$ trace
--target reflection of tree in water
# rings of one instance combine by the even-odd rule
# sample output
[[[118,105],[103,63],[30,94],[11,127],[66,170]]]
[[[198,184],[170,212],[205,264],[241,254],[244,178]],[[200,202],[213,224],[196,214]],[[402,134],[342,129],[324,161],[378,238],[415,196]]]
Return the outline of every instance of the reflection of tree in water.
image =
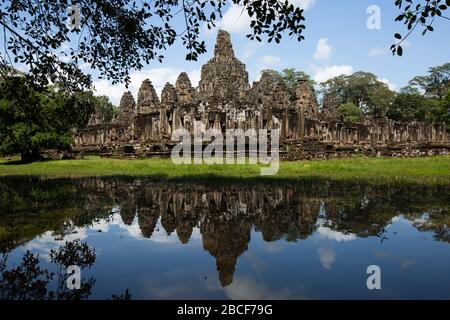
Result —
[[[98,179],[92,178],[66,182],[33,181],[29,184],[20,184],[0,180],[0,198],[8,201],[0,204],[0,249],[9,250],[45,231],[51,230],[62,236],[71,232],[76,227],[83,227],[110,216],[113,208],[120,207],[120,215],[125,225],[131,225],[136,219],[144,238],[150,238],[157,227],[158,219],[168,235],[176,232],[181,243],[188,243],[195,227],[199,227],[202,236],[203,246],[215,259],[221,283],[225,286],[231,283],[237,260],[247,249],[252,228],[261,233],[264,241],[297,241],[305,239],[314,233],[319,226],[328,227],[334,231],[363,237],[386,236],[384,231],[394,217],[403,214],[419,231],[434,231],[435,239],[450,242],[449,230],[450,204],[447,186],[389,185],[372,185],[361,183],[318,181],[303,181],[299,183],[284,183],[275,184],[263,183],[231,185],[227,184],[217,185],[157,182],[144,180]],[[40,197],[47,201],[39,208]],[[428,213],[427,219],[421,219],[424,212]],[[7,247],[5,239],[12,240]],[[54,196],[47,190],[55,190]],[[24,186],[21,190],[17,185]]]
[[[419,219],[413,219],[413,224],[419,231],[428,232],[434,232],[434,239],[450,243],[450,209],[436,209],[434,210],[430,210]]]
[[[56,250],[51,250],[50,255],[50,263],[55,266],[56,272],[51,272],[50,270],[41,268],[38,254],[34,254],[29,251],[25,253],[19,265],[7,270],[8,254],[3,254],[0,260],[0,300],[84,300],[90,298],[95,281],[93,277],[86,279],[81,279],[79,289],[68,289],[67,283],[71,274],[67,273],[68,267],[73,265],[78,266],[81,270],[90,269],[95,262],[96,258],[95,250],[91,248],[85,243],[79,241],[65,242],[65,244]],[[130,299],[131,296],[127,289],[123,295],[113,295],[112,299]],[[52,290],[53,285],[56,289]]]

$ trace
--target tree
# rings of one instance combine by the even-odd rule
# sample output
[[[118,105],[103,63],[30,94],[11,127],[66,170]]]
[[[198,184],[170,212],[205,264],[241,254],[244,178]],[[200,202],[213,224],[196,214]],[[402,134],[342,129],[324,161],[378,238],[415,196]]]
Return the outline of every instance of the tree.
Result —
[[[427,97],[442,99],[442,98],[450,88],[450,63],[447,63],[440,66],[434,67],[429,68],[428,75],[424,76],[418,76],[409,81],[409,86],[416,89],[416,90],[424,92]]]
[[[398,121],[403,121],[407,122],[412,121],[419,121],[420,117],[421,110],[426,103],[426,98],[418,93],[404,93],[404,92],[396,95],[393,103],[390,107],[388,113],[388,118]]]
[[[403,22],[407,27],[408,31],[404,37],[400,33],[396,33],[394,36],[398,42],[391,46],[391,50],[394,55],[396,54],[402,57],[403,51],[402,44],[414,31],[419,25],[422,29],[422,36],[429,32],[435,31],[433,25],[436,19],[443,19],[450,20],[450,17],[445,16],[445,12],[450,6],[450,0],[395,0],[395,5],[402,11],[401,14],[396,17],[395,21]]]
[[[443,123],[450,124],[450,89],[445,96],[441,99],[427,97],[417,93],[398,93],[388,112],[388,118],[398,121],[418,121],[428,123]]]
[[[442,107],[443,112],[444,110],[443,120],[447,125],[448,128],[450,128],[450,89],[449,89],[446,94],[441,101]]]
[[[18,265],[7,269],[8,263],[8,255],[4,254],[0,255],[0,300],[86,300],[91,296],[96,280],[94,277],[84,278],[80,279],[80,288],[75,290],[71,290],[66,287],[71,273],[67,272],[70,266],[77,265],[83,273],[88,270],[95,264],[96,258],[95,249],[90,247],[85,243],[78,240],[69,242],[67,241],[57,249],[51,249],[49,256],[49,265],[48,269],[41,266],[39,259],[39,255],[27,251]],[[131,300],[131,295],[128,289],[121,295],[114,294],[110,299],[117,300]]]
[[[113,84],[124,82],[128,85],[130,81],[129,71],[135,69],[140,70],[152,60],[163,61],[162,52],[179,40],[187,50],[186,60],[196,60],[198,55],[206,52],[206,44],[199,39],[202,23],[211,29],[222,16],[225,7],[230,0],[170,0],[146,1],[122,0],[0,0],[0,23],[4,35],[5,55],[0,56],[0,66],[12,66],[18,62],[27,65],[30,71],[27,77],[31,82],[44,88],[51,83],[57,83],[60,88],[70,91],[88,87],[92,84],[91,77],[83,73],[78,65],[85,63],[94,69],[98,69],[102,78],[111,79]],[[250,32],[247,36],[250,40],[262,41],[264,37],[269,42],[280,42],[285,34],[299,41],[304,40],[305,21],[304,10],[292,4],[292,1],[258,0],[231,0],[233,4],[239,5],[250,18]],[[424,33],[434,30],[432,26],[435,18],[447,18],[444,14],[448,8],[450,0],[395,0],[395,5],[403,12],[397,17],[397,21],[403,21],[410,32],[403,38],[399,33],[394,36],[400,41],[392,46],[392,52],[401,55],[403,51],[401,44],[420,23],[424,29]],[[176,21],[181,22],[182,28],[175,28]]]
[[[346,103],[339,106],[338,111],[342,114],[344,121],[352,123],[356,123],[360,121],[361,119],[362,114],[362,110],[354,104],[350,102]]]
[[[365,72],[357,72],[351,75],[342,75],[331,79],[321,84],[321,92],[323,96],[332,96],[336,100],[337,106],[347,103],[352,103],[358,107],[365,114],[375,119],[384,117],[386,114],[395,95],[388,87],[385,83],[381,82],[375,75]]]
[[[312,90],[314,91],[315,81],[311,79],[309,75],[302,71],[297,71],[292,68],[287,68],[280,72],[273,70],[268,69],[261,72],[270,74],[273,78],[275,83],[281,81],[285,83],[291,97],[291,99],[295,99],[295,91],[298,80],[307,80],[309,83]]]
[[[88,100],[80,100],[80,95],[75,94],[67,95],[50,90],[39,92],[35,91],[23,77],[12,77],[5,81],[0,83],[0,154],[20,153],[23,162],[30,162],[38,159],[40,148],[56,148],[65,149],[69,147],[72,141],[71,128],[85,126],[96,105]]]
[[[111,122],[114,117],[114,116],[118,114],[119,109],[117,106],[113,105],[108,96],[93,96],[96,100],[96,110],[101,116],[103,122]]]
[[[57,83],[60,87],[70,91],[91,86],[91,78],[83,73],[78,67],[79,63],[87,63],[91,68],[99,70],[103,78],[111,79],[113,84],[120,82],[130,83],[129,70],[140,69],[154,59],[160,61],[165,57],[160,53],[180,39],[187,51],[186,60],[196,60],[199,54],[206,52],[205,42],[199,40],[201,23],[212,29],[221,16],[228,0],[169,0],[147,1],[121,0],[38,0],[17,0],[11,1],[1,0],[0,25],[3,29],[5,42],[6,56],[0,57],[0,64],[4,66],[19,62],[28,66],[30,70],[29,77],[33,83],[45,88],[50,82]],[[239,5],[250,17],[251,32],[246,36],[251,40],[262,41],[263,36],[270,41],[280,42],[284,32],[301,42],[305,37],[301,34],[305,28],[303,10],[287,1],[259,0],[231,0],[235,4]],[[182,21],[183,27],[177,31],[174,27],[176,19]]]
[[[118,108],[111,103],[108,96],[95,96],[92,91],[78,91],[73,94],[74,103],[78,104],[80,108],[84,105],[92,106],[95,113],[99,114],[102,122],[110,122],[113,118],[118,112]]]

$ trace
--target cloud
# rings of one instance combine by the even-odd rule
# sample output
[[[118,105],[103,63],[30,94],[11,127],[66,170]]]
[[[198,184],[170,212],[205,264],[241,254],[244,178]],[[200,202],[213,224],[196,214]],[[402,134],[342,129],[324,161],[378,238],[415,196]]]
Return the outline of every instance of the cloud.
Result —
[[[383,56],[387,54],[388,50],[387,48],[372,48],[369,52],[369,56]]]
[[[343,242],[355,240],[356,239],[356,235],[352,234],[345,234],[341,232],[335,231],[327,227],[322,226],[318,226],[317,232],[321,238],[325,238],[331,240],[333,240],[339,242],[343,241]]]
[[[344,65],[332,65],[334,66],[320,67],[313,66],[313,71],[314,77],[313,75],[314,80],[318,83],[321,83],[326,81],[332,78],[336,77],[340,75],[349,75],[353,73],[353,68],[352,66]]]
[[[259,61],[261,65],[268,67],[274,67],[282,63],[282,59],[276,56],[268,55],[266,55],[261,57],[257,60]]]
[[[102,79],[103,80],[99,80],[93,81],[93,85],[95,89],[94,92],[95,95],[101,96],[105,95],[108,96],[112,103],[118,106],[122,95],[124,90],[121,86],[119,90],[117,87],[111,85],[109,81]]]
[[[317,0],[288,0],[288,1],[296,6],[297,6],[305,10],[312,8],[316,1]]]
[[[321,264],[325,269],[330,270],[332,269],[332,265],[335,260],[336,255],[334,249],[331,247],[321,247],[323,248],[319,248],[318,252]]]
[[[259,79],[262,71],[264,70],[271,69],[278,69],[279,67],[284,65],[282,60],[280,57],[271,55],[266,55],[257,59],[257,62],[255,68],[255,72],[250,73],[250,79],[251,81],[255,81]]]
[[[66,241],[71,242],[77,240],[83,240],[88,237],[86,228],[79,228],[77,227],[72,230],[72,232],[61,237],[57,235],[50,231],[45,232],[38,237],[27,243],[22,246],[23,252],[28,250],[38,254],[44,259],[49,262],[51,261],[50,254],[51,250],[55,250],[64,245]]]
[[[219,29],[225,30],[231,33],[248,34],[250,29],[250,25],[251,19],[248,15],[246,10],[242,6],[232,3],[228,9],[224,14],[222,19],[217,25]]]
[[[105,79],[94,81],[95,93],[97,95],[107,95],[115,105],[119,105],[122,94],[126,91],[131,91],[136,100],[137,98],[137,93],[143,81],[147,78],[151,80],[154,87],[160,98],[161,92],[165,84],[169,82],[174,85],[179,75],[184,70],[170,67],[165,68],[160,68],[148,69],[134,72],[130,75],[131,81],[128,89],[123,85],[118,85],[114,86],[110,84],[110,82]],[[194,69],[187,73],[191,81],[193,87],[197,86],[200,79],[200,69]]]
[[[264,251],[268,253],[275,253],[279,252],[283,250],[283,246],[279,243],[274,242],[270,242],[268,243],[264,243],[263,248]]]
[[[390,83],[388,79],[382,78],[384,79],[380,79],[378,80],[386,84],[387,84],[390,90],[395,91],[397,87],[395,84]]]
[[[292,292],[288,288],[284,288],[278,291],[273,288],[269,288],[266,284],[256,282],[254,279],[245,277],[236,277],[231,285],[225,288],[225,292],[228,297],[232,300],[282,300],[307,299],[304,297],[298,296]]]
[[[316,48],[316,50],[314,54],[314,59],[317,60],[322,61],[329,60],[332,54],[332,49],[330,45],[328,43],[328,39],[326,38],[320,38],[318,42]]]
[[[231,33],[242,34],[248,34],[250,31],[250,25],[251,19],[247,12],[247,10],[242,6],[229,1],[229,5],[228,9],[224,13],[222,19],[216,23],[216,27],[209,30],[206,28],[206,24],[203,25],[204,29],[207,34],[215,34],[217,31],[217,29],[222,29],[227,31]],[[309,9],[315,4],[316,0],[287,0],[292,4],[305,10]]]
[[[260,48],[264,46],[265,45],[261,42],[248,40],[244,47],[242,51],[242,59],[246,60],[247,59],[254,55],[255,52]]]

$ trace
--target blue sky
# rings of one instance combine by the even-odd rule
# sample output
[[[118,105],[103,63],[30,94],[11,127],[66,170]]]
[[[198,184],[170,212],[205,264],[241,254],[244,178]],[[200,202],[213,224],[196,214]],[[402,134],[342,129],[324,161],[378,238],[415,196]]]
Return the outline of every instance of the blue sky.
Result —
[[[404,34],[405,28],[403,24],[394,22],[395,17],[400,13],[391,0],[288,0],[305,8],[306,24],[305,41],[299,42],[286,36],[280,44],[259,43],[248,40],[245,36],[248,32],[248,17],[241,15],[241,9],[235,5],[226,7],[224,18],[219,23],[220,27],[230,32],[236,56],[246,64],[251,81],[257,80],[262,69],[268,68],[278,70],[293,68],[304,71],[320,82],[343,73],[347,74],[358,71],[372,72],[396,90],[406,85],[410,79],[417,75],[426,74],[428,68],[450,62],[450,43],[449,38],[450,22],[442,19],[435,22],[435,32],[429,33],[424,37],[417,31],[407,41],[403,57],[392,56],[388,48],[394,40],[393,35],[396,31]],[[163,64],[155,61],[140,71],[133,71],[131,75],[132,81],[130,88],[135,97],[142,81],[147,78],[151,80],[159,93],[166,82],[174,83],[179,73],[183,71],[187,72],[195,86],[200,78],[201,65],[205,63],[212,57],[217,30],[209,31],[203,27],[202,36],[207,45],[208,52],[202,55],[197,62],[185,61],[186,52],[180,41],[163,53],[165,57]],[[94,80],[97,94],[108,95],[115,104],[119,102],[121,95],[126,89],[122,86],[112,86],[107,80]],[[368,30],[367,25],[368,15],[367,10],[370,5],[379,6],[381,15],[381,30]],[[182,30],[181,20],[177,19],[176,26]]]

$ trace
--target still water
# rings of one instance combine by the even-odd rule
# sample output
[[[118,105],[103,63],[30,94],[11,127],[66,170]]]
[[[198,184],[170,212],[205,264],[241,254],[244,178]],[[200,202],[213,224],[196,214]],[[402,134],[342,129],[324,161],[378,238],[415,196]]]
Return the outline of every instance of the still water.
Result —
[[[150,181],[144,179],[96,178],[72,180],[42,180],[22,178],[0,180],[0,265],[1,277],[0,297],[11,299],[20,298],[73,298],[106,299],[129,292],[132,299],[434,299],[450,299],[450,186],[396,185],[376,185],[323,181],[281,182],[197,183]],[[80,264],[84,287],[78,297],[65,294],[50,296],[49,291],[57,292],[64,278],[47,279],[44,273],[25,272],[34,265],[28,251],[35,257],[40,270],[59,273],[61,264]],[[381,270],[381,290],[368,290],[366,283],[369,276],[366,272],[369,265],[378,265]],[[77,240],[86,247],[66,251],[55,259],[58,248]],[[86,258],[77,262],[72,254]]]

